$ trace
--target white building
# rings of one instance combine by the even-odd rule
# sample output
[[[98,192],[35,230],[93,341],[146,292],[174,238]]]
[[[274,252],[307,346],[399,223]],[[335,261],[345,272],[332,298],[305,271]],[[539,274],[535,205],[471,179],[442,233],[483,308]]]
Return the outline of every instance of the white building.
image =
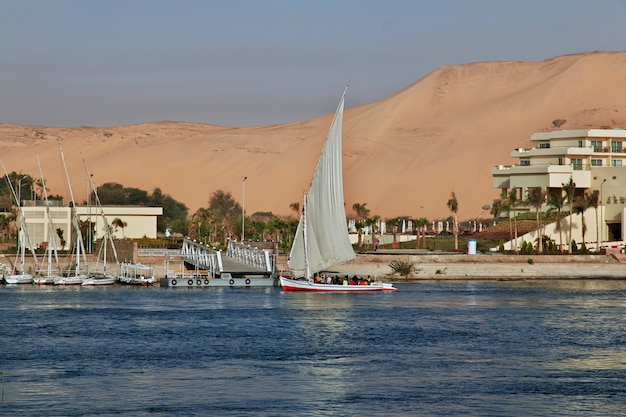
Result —
[[[71,207],[62,206],[60,201],[50,200],[47,208],[45,202],[40,201],[24,201],[21,208],[28,232],[30,244],[36,248],[46,246],[52,237],[55,241],[56,248],[60,250],[69,250],[72,225],[72,214]],[[163,207],[123,206],[103,206],[102,210],[111,230],[113,237],[118,239],[129,238],[140,238],[144,237],[157,238],[157,217],[163,214]],[[80,222],[88,221],[94,224],[94,241],[103,238],[105,231],[104,220],[99,208],[90,206],[77,206],[76,211]],[[66,247],[61,247],[57,229],[61,230]],[[119,219],[125,226],[121,228],[112,225],[115,219]],[[88,236],[83,236],[84,241],[88,242]]]
[[[575,196],[581,196],[587,189],[598,190],[600,194],[599,212],[596,220],[595,208],[587,210],[585,217],[587,228],[586,241],[595,243],[598,227],[601,241],[624,241],[624,220],[626,216],[626,129],[587,129],[583,130],[566,130],[532,134],[530,139],[538,145],[530,149],[517,148],[511,153],[512,157],[519,159],[519,165],[507,166],[500,165],[492,169],[493,188],[498,188],[507,193],[511,190],[516,190],[519,199],[523,201],[529,188],[540,187],[552,193],[561,192],[563,184],[568,183],[571,177],[575,185]],[[580,216],[575,216],[573,228],[573,239],[580,243],[582,239]]]

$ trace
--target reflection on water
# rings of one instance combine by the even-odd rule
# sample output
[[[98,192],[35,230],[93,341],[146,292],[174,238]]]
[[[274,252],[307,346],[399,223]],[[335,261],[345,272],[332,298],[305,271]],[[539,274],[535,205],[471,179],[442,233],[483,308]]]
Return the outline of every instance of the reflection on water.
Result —
[[[173,289],[117,287],[80,289],[30,287],[0,288],[0,310],[4,325],[0,327],[1,371],[5,373],[5,397],[0,406],[1,415],[146,415],[365,416],[447,415],[568,416],[613,416],[623,413],[626,400],[626,332],[622,323],[626,310],[626,283],[621,281],[520,281],[516,282],[428,282],[400,286],[401,291],[390,293],[352,294],[285,293],[277,289]]]

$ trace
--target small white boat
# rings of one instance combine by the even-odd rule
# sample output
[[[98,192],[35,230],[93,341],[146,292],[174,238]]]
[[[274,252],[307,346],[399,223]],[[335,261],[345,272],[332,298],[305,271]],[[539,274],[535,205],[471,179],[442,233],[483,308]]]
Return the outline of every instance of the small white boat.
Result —
[[[54,280],[54,285],[82,285],[83,281],[87,279],[86,275],[81,274],[81,275],[68,276],[60,277]]]
[[[87,278],[82,282],[81,286],[93,286],[110,285],[114,285],[116,281],[116,277],[112,275],[106,274],[96,274]]]
[[[151,286],[156,282],[156,278],[154,277],[153,268],[147,265],[127,263],[121,263],[120,268],[121,272],[118,278],[119,282],[123,284],[132,285]]]
[[[302,211],[290,254],[288,264],[291,277],[281,275],[280,280],[283,291],[346,292],[364,292],[396,290],[393,285],[374,282],[369,285],[339,285],[314,282],[315,275],[335,265],[352,260],[356,256],[350,242],[345,211],[342,172],[342,124],[346,87],[335,114],[308,191],[304,196]]]
[[[19,274],[15,274],[5,275],[3,279],[6,285],[7,284],[32,284],[33,280],[33,276],[31,274],[23,273],[17,273]]]
[[[32,283],[36,285],[54,285],[55,281],[61,279],[62,277],[54,275],[48,275],[44,276],[37,276],[32,279]]]

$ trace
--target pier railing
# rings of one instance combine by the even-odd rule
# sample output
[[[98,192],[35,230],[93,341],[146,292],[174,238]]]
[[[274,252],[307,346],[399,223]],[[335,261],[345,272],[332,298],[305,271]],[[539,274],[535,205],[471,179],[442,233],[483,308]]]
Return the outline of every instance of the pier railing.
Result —
[[[184,261],[194,265],[200,269],[206,270],[212,274],[221,274],[223,271],[223,265],[220,251],[216,251],[200,243],[185,239],[181,248],[181,256]]]
[[[271,251],[266,249],[261,249],[236,241],[229,239],[226,252],[227,256],[246,264],[263,270],[267,272],[272,272],[273,270]]]

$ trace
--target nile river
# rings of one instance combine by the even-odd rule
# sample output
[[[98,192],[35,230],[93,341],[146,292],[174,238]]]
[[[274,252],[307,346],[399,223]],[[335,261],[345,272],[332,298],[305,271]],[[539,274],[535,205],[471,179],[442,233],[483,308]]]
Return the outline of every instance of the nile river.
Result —
[[[284,293],[279,289],[134,288],[128,287],[76,288],[0,287],[2,396],[0,415],[15,416],[545,416],[618,416],[626,413],[626,281],[556,281],[464,282],[427,282],[399,285],[400,291],[389,293],[347,294]]]

